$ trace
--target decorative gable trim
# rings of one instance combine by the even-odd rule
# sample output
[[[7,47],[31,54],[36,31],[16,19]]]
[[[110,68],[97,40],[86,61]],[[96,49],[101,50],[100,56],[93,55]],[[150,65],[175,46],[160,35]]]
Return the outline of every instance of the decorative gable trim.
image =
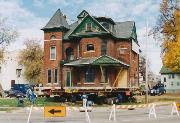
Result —
[[[95,21],[96,24],[97,22],[97,26],[98,25],[104,30],[108,33],[110,33],[107,29],[102,26],[98,21],[88,14],[82,19],[82,21],[74,28],[75,29],[70,32],[72,33],[69,33],[68,37],[80,26],[87,17],[89,17],[94,21]]]
[[[76,17],[79,18],[84,18],[87,14],[88,16],[88,12],[85,10],[84,10]]]

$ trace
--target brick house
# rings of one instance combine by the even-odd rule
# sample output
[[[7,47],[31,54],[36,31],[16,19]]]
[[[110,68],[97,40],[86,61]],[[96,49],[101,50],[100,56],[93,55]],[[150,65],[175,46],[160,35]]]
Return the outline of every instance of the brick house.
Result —
[[[66,20],[66,16],[58,9],[53,16],[42,30],[44,31],[44,50],[45,56],[44,61],[45,79],[44,84],[45,86],[72,87],[89,87],[93,88],[110,87],[126,88],[131,87],[137,87],[139,78],[138,72],[139,56],[139,45],[137,39],[135,22],[131,21],[121,22],[116,22],[110,18],[106,17],[99,17],[91,16],[87,11],[83,10],[77,17],[77,21],[69,25]]]

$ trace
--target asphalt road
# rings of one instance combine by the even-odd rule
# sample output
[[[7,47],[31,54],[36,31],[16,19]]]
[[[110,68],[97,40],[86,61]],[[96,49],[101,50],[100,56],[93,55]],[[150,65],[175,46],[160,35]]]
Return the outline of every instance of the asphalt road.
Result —
[[[116,121],[110,121],[108,120],[110,113],[111,108],[109,107],[98,107],[94,108],[92,112],[89,112],[91,123],[180,123],[180,117],[176,116],[178,115],[171,116],[171,107],[169,106],[162,106],[160,107],[156,107],[156,110],[157,118],[149,118],[148,115],[149,109],[147,108],[142,108],[133,110],[121,109],[117,109],[116,112]],[[84,112],[74,111],[67,111],[67,116],[62,118],[44,118],[43,113],[43,109],[37,108],[39,109],[33,109],[32,114],[30,119],[30,123],[87,123],[86,119],[85,114]],[[17,110],[10,112],[6,112],[0,111],[0,123],[26,123],[28,118],[29,110],[25,108]]]

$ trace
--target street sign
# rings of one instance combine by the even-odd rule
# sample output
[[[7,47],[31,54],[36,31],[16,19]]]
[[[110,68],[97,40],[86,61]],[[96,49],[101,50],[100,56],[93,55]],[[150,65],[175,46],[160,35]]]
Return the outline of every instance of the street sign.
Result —
[[[179,112],[180,110],[180,103],[176,103],[177,109]]]
[[[44,107],[44,117],[65,117],[66,115],[66,107],[64,106],[46,106],[48,107]]]

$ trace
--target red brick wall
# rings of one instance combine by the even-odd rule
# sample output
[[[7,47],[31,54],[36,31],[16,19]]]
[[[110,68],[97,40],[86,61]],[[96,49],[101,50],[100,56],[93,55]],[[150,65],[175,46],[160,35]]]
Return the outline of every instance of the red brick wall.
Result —
[[[107,46],[107,55],[114,57],[115,55],[115,47],[114,49],[115,45],[115,43],[114,45],[115,41],[111,39],[108,39]]]
[[[94,38],[85,38],[81,39],[80,44],[80,57],[84,58],[91,57],[99,57],[101,54],[101,42],[102,40],[101,39],[97,37],[92,37]],[[94,44],[94,51],[87,51],[87,44]]]
[[[131,42],[129,41],[124,41],[118,40],[120,41],[116,41],[115,44],[115,58],[116,58],[128,64],[130,64],[130,56],[131,46]],[[127,48],[125,52],[125,54],[120,54],[120,48]]]
[[[138,70],[139,67],[138,68],[139,65],[139,55],[133,51],[131,51],[131,61],[130,74],[130,78],[131,86],[138,86],[138,82],[137,84],[139,77],[139,73],[138,75],[139,71],[139,68]]]
[[[52,77],[51,81],[53,84],[54,80],[54,69],[57,68],[58,68],[58,81],[62,80],[61,79],[60,76],[61,78],[60,71],[60,61],[62,58],[62,32],[44,32],[44,74],[45,72],[44,76],[45,80],[44,78],[44,84],[47,84],[47,70],[50,69],[51,69],[52,73]],[[56,46],[56,60],[50,60],[50,47],[52,46]],[[54,40],[50,40],[51,35],[55,35],[56,37],[56,39]]]

